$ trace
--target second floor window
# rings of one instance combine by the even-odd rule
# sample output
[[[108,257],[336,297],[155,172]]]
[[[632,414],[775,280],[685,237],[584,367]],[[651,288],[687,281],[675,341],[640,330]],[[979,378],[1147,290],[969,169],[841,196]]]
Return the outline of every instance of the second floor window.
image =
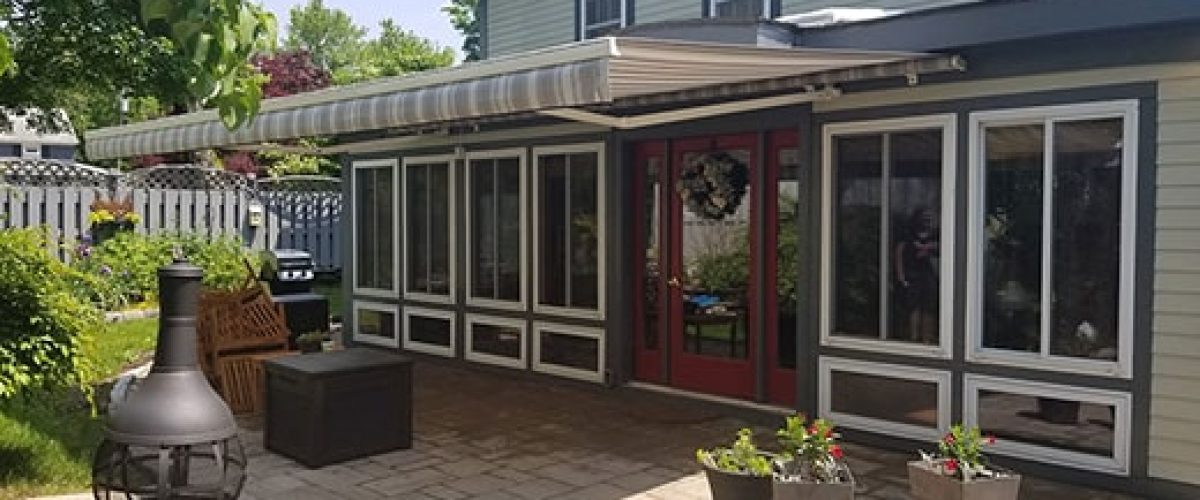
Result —
[[[711,2],[709,10],[711,17],[750,18],[755,18],[770,17],[770,0],[707,0]]]
[[[587,39],[604,36],[623,27],[624,23],[623,0],[579,0],[581,4],[582,28],[582,38]]]

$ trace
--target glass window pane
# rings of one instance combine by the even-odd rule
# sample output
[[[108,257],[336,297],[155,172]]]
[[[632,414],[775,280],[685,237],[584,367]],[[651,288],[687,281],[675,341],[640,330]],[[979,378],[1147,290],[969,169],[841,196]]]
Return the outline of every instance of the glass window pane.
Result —
[[[996,438],[1109,457],[1114,455],[1115,406],[995,391],[979,391],[979,424],[984,433],[995,434]]]
[[[598,269],[599,259],[598,176],[598,157],[594,152],[570,155],[570,190],[569,225],[570,230],[569,255],[570,297],[568,306],[580,308],[594,309],[598,307],[599,291],[599,278]]]
[[[358,335],[363,336],[368,336],[392,339],[396,339],[395,322],[395,314],[391,312],[385,312],[368,309],[358,309],[356,320],[356,327]]]
[[[659,178],[662,167],[662,157],[653,156],[646,159],[644,166],[642,204],[643,272],[642,292],[643,296],[643,346],[647,349],[658,349],[661,331],[659,321],[659,312],[663,306],[659,289],[661,276],[660,251],[661,217],[662,189]]]
[[[942,148],[942,130],[930,130],[891,134],[889,150],[891,158],[888,195],[891,248],[891,293],[888,306],[891,319],[889,338],[933,345],[939,344],[939,278]]]
[[[835,412],[937,429],[938,403],[938,385],[932,382],[910,380],[835,370],[830,373],[830,409]]]
[[[447,319],[426,317],[412,315],[409,316],[408,335],[412,341],[422,343],[450,347],[453,333],[451,327],[451,321]]]
[[[430,200],[428,196],[428,175],[430,168],[426,165],[408,165],[405,170],[406,174],[406,222],[407,226],[406,239],[407,262],[406,277],[408,289],[417,292],[428,293],[428,260],[430,253],[427,248],[429,227],[428,212]]]
[[[715,4],[714,17],[729,17],[752,18],[763,17],[764,0],[716,0]]]
[[[428,171],[429,197],[428,213],[429,243],[429,267],[427,281],[429,294],[448,295],[452,286],[450,272],[454,249],[449,246],[451,223],[449,216],[450,212],[451,194],[450,177],[451,173],[449,164],[432,165]]]
[[[504,326],[479,323],[473,323],[471,327],[472,343],[472,351],[492,355],[513,358],[520,358],[522,353],[521,330],[516,327]]]
[[[793,147],[779,150],[778,163],[779,167],[777,182],[776,259],[777,325],[777,353],[780,367],[791,369],[796,368],[797,303],[800,268],[799,261],[801,222],[798,218],[801,196],[799,150]]]
[[[585,25],[592,25],[615,22],[620,23],[621,5],[621,0],[585,0],[585,8],[586,18]]]
[[[521,301],[521,275],[522,271],[521,260],[521,205],[520,161],[514,157],[497,160],[497,195],[499,202],[495,213],[497,233],[494,237],[497,243],[496,257],[497,265],[497,290],[494,298],[507,301]]]
[[[1054,166],[1052,276],[1053,282],[1051,315],[1050,348],[1051,354],[1100,359],[1117,360],[1117,350],[1121,247],[1122,119],[1114,119],[1059,123],[1054,126]]]
[[[835,234],[833,244],[834,334],[880,339],[880,307],[882,172],[882,151],[883,135],[837,137],[834,142],[834,222]]]
[[[540,348],[540,362],[578,369],[593,372],[599,372],[599,339],[574,335],[562,334],[549,331],[541,331],[539,336]]]
[[[470,163],[471,173],[470,181],[471,205],[471,247],[469,255],[472,285],[471,295],[476,297],[495,298],[496,268],[496,218],[495,175],[494,160],[475,160]]]
[[[539,223],[539,303],[560,307],[567,306],[568,239],[568,228],[567,155],[549,155],[539,157],[540,164],[538,197]]]
[[[1043,207],[1044,127],[1039,124],[1005,127],[992,127],[985,129],[985,151],[984,288],[983,347],[1040,352]]]
[[[389,168],[355,169],[356,209],[355,213],[357,274],[356,283],[358,287],[387,290],[392,290],[395,266],[393,239],[393,222],[395,215],[395,201],[393,188],[394,172]]]

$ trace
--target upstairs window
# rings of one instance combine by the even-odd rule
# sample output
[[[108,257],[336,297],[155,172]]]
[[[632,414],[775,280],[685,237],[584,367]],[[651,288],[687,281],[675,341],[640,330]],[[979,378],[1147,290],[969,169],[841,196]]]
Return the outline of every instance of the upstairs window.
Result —
[[[624,27],[624,0],[580,0],[580,6],[582,33],[582,38],[587,39],[605,36]]]
[[[756,18],[771,17],[770,0],[708,0],[710,17],[725,18]]]

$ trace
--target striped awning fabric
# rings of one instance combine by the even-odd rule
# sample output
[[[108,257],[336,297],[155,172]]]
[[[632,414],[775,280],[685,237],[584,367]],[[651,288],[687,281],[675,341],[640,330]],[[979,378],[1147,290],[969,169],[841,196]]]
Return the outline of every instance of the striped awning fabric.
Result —
[[[626,38],[601,38],[452,68],[334,88],[263,101],[262,111],[251,123],[235,131],[227,130],[212,110],[86,132],[87,158],[96,160],[265,143],[303,137],[326,136],[439,124],[558,108],[604,105],[619,102],[686,100],[686,93],[711,89],[728,89],[755,82],[800,80],[816,84],[949,70],[956,65],[954,57],[925,54],[865,51],[774,48]]]

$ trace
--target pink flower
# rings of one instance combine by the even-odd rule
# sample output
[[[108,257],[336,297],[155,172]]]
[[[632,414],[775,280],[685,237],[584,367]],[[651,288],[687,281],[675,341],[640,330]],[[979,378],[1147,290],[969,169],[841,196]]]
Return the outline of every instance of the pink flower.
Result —
[[[830,453],[833,458],[839,460],[843,458],[844,454],[842,448],[838,445],[832,445],[830,448]]]
[[[988,435],[986,439],[987,439],[987,444],[990,445],[994,445],[996,442],[996,437],[993,435]]]
[[[946,470],[951,473],[955,473],[958,468],[958,464],[957,460],[953,459],[947,459],[944,464]]]
[[[954,436],[952,434],[948,434],[944,437],[943,441],[947,444],[952,444],[956,441],[955,440]]]

